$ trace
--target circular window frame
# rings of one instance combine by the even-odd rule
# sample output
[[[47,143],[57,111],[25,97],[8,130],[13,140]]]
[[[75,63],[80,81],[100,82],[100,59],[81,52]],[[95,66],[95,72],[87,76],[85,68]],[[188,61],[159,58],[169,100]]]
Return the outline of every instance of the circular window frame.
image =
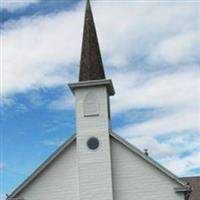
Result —
[[[100,146],[100,142],[98,138],[96,137],[90,137],[87,141],[87,145],[88,149],[92,151],[96,151],[99,147]]]

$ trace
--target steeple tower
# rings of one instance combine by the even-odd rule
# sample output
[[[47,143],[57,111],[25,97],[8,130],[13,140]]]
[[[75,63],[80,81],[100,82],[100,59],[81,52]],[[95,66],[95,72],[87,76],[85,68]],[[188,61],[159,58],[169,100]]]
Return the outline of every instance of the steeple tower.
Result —
[[[70,87],[75,97],[76,105],[76,135],[77,140],[76,144],[77,148],[79,183],[79,200],[113,200],[113,188],[112,183],[111,162],[110,139],[109,133],[111,128],[110,124],[110,103],[109,98],[115,93],[111,80],[105,79],[105,76],[100,51],[91,8],[89,0],[87,0],[84,29],[83,34],[82,50],[80,66],[79,82],[69,84]]]
[[[96,32],[96,30],[93,18],[90,2],[91,1],[87,0],[86,10],[85,15],[85,20],[83,36],[81,57],[80,68],[79,81],[97,80],[101,79],[105,79],[105,75],[102,60]]]

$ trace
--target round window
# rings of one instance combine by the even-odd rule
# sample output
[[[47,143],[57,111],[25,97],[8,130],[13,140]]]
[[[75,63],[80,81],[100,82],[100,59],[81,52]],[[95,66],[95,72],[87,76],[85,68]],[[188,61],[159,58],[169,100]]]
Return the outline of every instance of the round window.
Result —
[[[93,137],[92,137],[88,139],[87,144],[88,148],[92,150],[94,150],[98,148],[99,146],[99,140],[97,138]]]

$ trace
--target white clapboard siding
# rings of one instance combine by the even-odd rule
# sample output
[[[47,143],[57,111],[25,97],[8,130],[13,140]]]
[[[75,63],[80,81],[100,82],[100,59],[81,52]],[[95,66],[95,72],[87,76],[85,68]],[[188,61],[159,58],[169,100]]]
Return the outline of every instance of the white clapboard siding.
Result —
[[[92,86],[79,88],[75,89],[76,107],[76,116],[77,138],[77,149],[79,172],[79,196],[80,200],[113,200],[112,187],[111,165],[110,150],[110,146],[109,127],[110,129],[108,98],[109,98],[106,85],[100,86]],[[96,137],[99,141],[99,146],[96,150],[92,150],[87,147],[87,141],[92,137]]]
[[[68,146],[47,168],[28,185],[26,187],[21,193],[18,197],[22,197],[26,200],[78,200],[78,183],[77,162],[76,145],[74,141],[73,143]]]
[[[180,185],[163,173],[153,166],[148,163],[125,146],[116,140],[112,138],[111,141],[111,148],[112,170],[113,182],[114,200],[183,200],[184,198],[182,193],[177,194],[174,190],[175,187],[180,187]]]

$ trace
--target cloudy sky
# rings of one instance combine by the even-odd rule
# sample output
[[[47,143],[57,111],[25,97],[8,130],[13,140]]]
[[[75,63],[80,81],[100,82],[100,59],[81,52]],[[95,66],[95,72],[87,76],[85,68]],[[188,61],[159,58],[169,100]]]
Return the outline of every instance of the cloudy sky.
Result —
[[[93,11],[107,77],[113,79],[116,94],[111,100],[113,130],[118,134],[142,150],[148,148],[151,156],[178,176],[189,176],[200,175],[200,39],[200,1],[130,0],[98,0],[92,2]],[[1,127],[1,150],[0,167],[1,179],[0,194],[9,193],[20,183],[64,141],[75,132],[74,99],[66,83],[77,81],[79,68],[85,2],[77,0],[3,0],[0,5],[1,61]]]

